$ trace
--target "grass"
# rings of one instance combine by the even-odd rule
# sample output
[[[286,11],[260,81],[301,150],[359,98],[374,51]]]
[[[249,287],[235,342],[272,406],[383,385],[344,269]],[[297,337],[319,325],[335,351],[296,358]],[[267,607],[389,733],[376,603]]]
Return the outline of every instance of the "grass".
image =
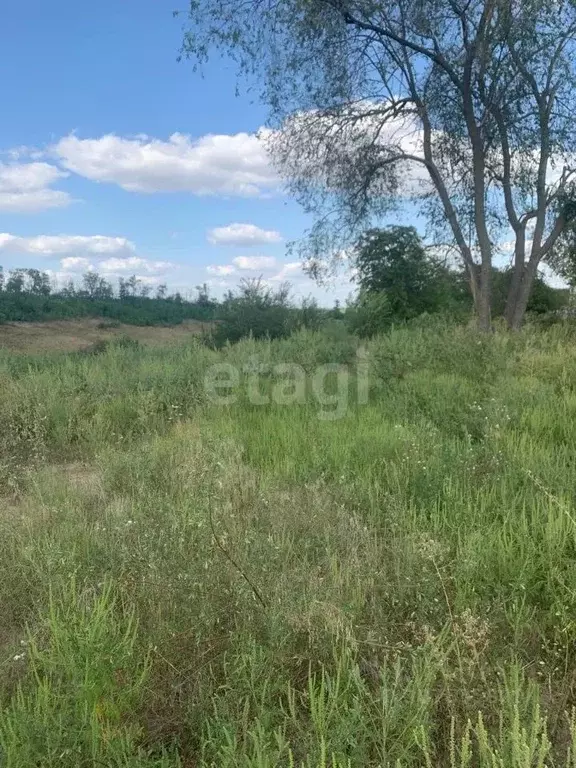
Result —
[[[0,704],[0,763],[7,768],[101,766],[187,767],[402,768],[576,768],[576,509],[576,343],[562,327],[485,338],[463,328],[400,329],[367,343],[372,383],[369,403],[355,403],[356,340],[338,333],[301,333],[280,342],[245,342],[214,352],[192,338],[185,346],[154,348],[112,343],[92,355],[0,353]],[[270,365],[297,362],[312,378],[318,363],[351,364],[345,417],[327,421],[310,386],[304,405],[251,405],[247,392],[255,361],[264,366],[262,393],[276,386]],[[205,372],[216,363],[233,364],[243,370],[238,401],[222,408],[211,404],[204,387]]]
[[[4,353],[41,355],[57,352],[75,352],[88,349],[112,341],[128,338],[147,346],[163,346],[185,343],[192,334],[202,335],[208,333],[211,327],[211,323],[185,319],[178,325],[136,325],[124,324],[114,319],[82,318],[54,320],[42,322],[20,322],[0,323],[0,351]]]

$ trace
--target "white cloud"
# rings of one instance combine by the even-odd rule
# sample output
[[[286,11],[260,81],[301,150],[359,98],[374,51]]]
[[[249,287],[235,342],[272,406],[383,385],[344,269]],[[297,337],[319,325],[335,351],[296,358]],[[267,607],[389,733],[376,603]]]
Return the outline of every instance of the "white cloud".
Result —
[[[273,269],[276,265],[276,261],[274,257],[260,256],[240,256],[233,259],[233,265],[240,270],[248,271],[264,269]]]
[[[94,267],[91,263],[89,259],[82,257],[66,257],[60,260],[61,269],[66,273],[69,272],[82,272],[93,271]]]
[[[136,256],[131,256],[126,258],[114,257],[98,263],[98,270],[107,273],[119,274],[120,273],[128,273],[132,274],[136,272],[142,271],[149,274],[163,274],[173,266],[170,262],[158,261],[152,261]]]
[[[298,277],[305,278],[305,280],[309,280],[308,276],[305,275],[302,270],[302,262],[290,262],[282,265],[281,269],[277,274],[270,278],[270,281],[281,282]]]
[[[30,163],[0,163],[0,210],[10,212],[35,212],[46,209],[65,206],[71,202],[71,198],[68,193],[50,188],[54,183],[68,175],[52,165],[42,162],[32,162]]]
[[[257,196],[278,186],[278,179],[270,164],[263,142],[255,134],[241,133],[230,135],[208,135],[195,139],[180,133],[174,133],[167,141],[143,136],[124,138],[111,134],[94,139],[81,139],[72,134],[63,138],[51,149],[66,169],[94,181],[114,183],[129,191],[148,193],[161,192],[188,192],[198,195],[212,195]]]
[[[0,251],[48,257],[83,256],[113,256],[130,255],[134,253],[135,247],[133,243],[127,239],[122,237],[65,235],[42,235],[31,237],[21,237],[6,233],[0,233]]]
[[[232,265],[210,265],[206,268],[208,272],[219,276],[228,276],[236,272],[236,268]]]
[[[266,230],[252,224],[242,223],[232,223],[230,225],[213,229],[208,232],[208,241],[215,245],[246,246],[254,246],[277,243],[282,240],[280,233],[274,230]]]
[[[390,149],[394,155],[419,158],[399,160],[396,167],[398,186],[394,191],[401,197],[414,198],[432,190],[429,174],[422,162],[423,156],[423,131],[413,116],[383,117],[390,103],[365,100],[343,110],[337,116],[325,115],[313,110],[296,113],[287,119],[278,134],[268,134],[274,144],[278,137],[282,148],[287,154],[288,165],[294,164],[298,171],[299,178],[317,182],[333,190],[339,190],[350,183],[350,170],[365,162],[363,158],[367,147]],[[377,193],[388,194],[390,190],[385,183]]]
[[[159,282],[158,276],[163,275],[177,267],[170,262],[149,260],[138,255],[134,243],[123,237],[64,235],[53,236],[43,235],[26,238],[0,232],[0,251],[31,256],[60,259],[60,271],[45,270],[53,277],[59,281],[70,279],[89,271],[97,271],[109,279],[135,274],[142,282],[153,285]]]

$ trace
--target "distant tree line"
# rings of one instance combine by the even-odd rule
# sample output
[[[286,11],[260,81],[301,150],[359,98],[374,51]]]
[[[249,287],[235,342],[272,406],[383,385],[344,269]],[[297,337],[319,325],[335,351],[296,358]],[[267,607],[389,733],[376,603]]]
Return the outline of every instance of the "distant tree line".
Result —
[[[318,329],[328,322],[335,320],[346,329],[361,336],[369,336],[423,316],[440,315],[457,322],[468,322],[473,315],[474,305],[468,277],[463,269],[454,268],[436,253],[427,248],[414,227],[396,226],[366,231],[357,242],[350,259],[358,289],[357,295],[342,309],[337,302],[333,309],[320,308],[314,299],[309,298],[297,303],[292,299],[289,284],[282,284],[274,288],[261,279],[244,279],[235,290],[228,291],[220,302],[211,298],[206,284],[197,287],[194,298],[184,298],[179,292],[169,295],[165,283],[153,288],[135,276],[119,279],[117,287],[96,272],[86,272],[78,286],[71,280],[62,288],[53,287],[48,274],[35,269],[14,269],[5,275],[0,267],[0,322],[49,320],[85,317],[97,317],[133,325],[175,325],[189,319],[213,323],[210,338],[217,347],[249,336],[275,338],[284,337],[301,328]],[[529,313],[552,316],[569,304],[570,290],[551,287],[539,274],[535,280],[528,307]],[[491,316],[504,316],[513,273],[512,269],[493,269]]]
[[[0,322],[54,320],[81,317],[101,317],[129,324],[141,325],[178,324],[188,319],[207,321],[214,319],[217,302],[209,297],[207,285],[199,286],[193,299],[184,299],[180,293],[168,295],[166,284],[159,285],[155,289],[135,276],[119,279],[116,291],[110,282],[96,272],[86,272],[78,286],[71,279],[64,287],[58,288],[53,285],[48,274],[36,269],[14,269],[5,274],[0,266]]]

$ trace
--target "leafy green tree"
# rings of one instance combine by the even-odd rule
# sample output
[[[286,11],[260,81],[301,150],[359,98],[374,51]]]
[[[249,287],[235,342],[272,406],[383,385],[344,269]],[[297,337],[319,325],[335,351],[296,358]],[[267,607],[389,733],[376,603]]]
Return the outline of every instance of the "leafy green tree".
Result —
[[[304,297],[298,310],[298,325],[311,330],[318,330],[324,324],[325,320],[333,316],[331,312],[320,308],[317,301],[314,297]]]
[[[549,257],[548,260],[549,265],[565,280],[573,291],[576,287],[576,219],[572,218],[572,224],[563,233]],[[574,204],[573,212],[576,213],[576,200]]]
[[[60,295],[66,298],[71,298],[75,297],[77,292],[76,287],[73,280],[69,279],[61,290]]]
[[[96,272],[91,271],[84,274],[82,279],[83,293],[89,298],[93,300],[100,299],[110,299],[113,295],[113,289],[111,284]]]
[[[121,277],[118,280],[118,291],[119,298],[122,302],[127,298],[129,294],[125,279]]]
[[[541,273],[536,275],[527,308],[528,312],[534,314],[544,314],[557,311],[568,305],[569,300],[569,291],[555,288],[548,284]],[[493,315],[498,316],[504,316],[506,307],[506,301],[513,278],[513,270],[508,269],[504,270],[494,270],[493,279]]]
[[[25,286],[26,270],[22,269],[12,269],[10,272],[5,285],[5,289],[7,293],[18,294],[23,293]]]
[[[196,291],[197,293],[195,301],[201,306],[210,307],[214,305],[214,300],[210,296],[209,287],[207,283],[205,283],[196,286]]]
[[[137,275],[133,275],[127,279],[125,283],[127,291],[127,296],[137,296],[141,282],[136,276]]]
[[[49,275],[36,269],[27,269],[25,271],[28,278],[28,283],[27,288],[28,292],[34,295],[48,296],[51,292],[51,287]]]
[[[240,74],[259,77],[274,129],[266,135],[278,169],[299,201],[318,219],[304,252],[313,271],[320,274],[330,255],[349,245],[381,216],[411,200],[439,232],[448,232],[466,269],[480,328],[491,328],[491,287],[496,244],[512,230],[514,241],[514,267],[505,312],[510,328],[520,327],[540,262],[547,258],[574,217],[576,131],[573,125],[576,108],[576,2],[570,0],[226,0],[189,0],[189,27],[183,43],[183,54],[201,62],[217,47],[237,61]]]
[[[402,322],[424,313],[431,313],[451,310],[455,304],[457,277],[441,261],[433,257],[425,247],[414,227],[395,226],[387,229],[373,229],[363,234],[356,246],[354,264],[361,294],[385,293],[387,298],[387,311],[395,321]],[[376,305],[371,301],[371,307]]]

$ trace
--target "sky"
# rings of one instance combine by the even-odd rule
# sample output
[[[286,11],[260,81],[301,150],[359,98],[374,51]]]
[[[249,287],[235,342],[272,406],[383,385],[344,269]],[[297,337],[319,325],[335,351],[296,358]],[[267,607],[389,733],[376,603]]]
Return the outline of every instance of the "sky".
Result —
[[[320,288],[302,272],[300,264],[287,254],[287,243],[300,237],[310,223],[298,205],[284,194],[256,132],[265,124],[266,111],[253,94],[236,94],[236,73],[231,63],[218,57],[206,66],[201,76],[189,61],[177,62],[184,20],[172,16],[179,0],[102,0],[98,3],[80,3],[76,0],[28,0],[23,4],[9,3],[3,8],[0,71],[4,102],[0,133],[0,264],[5,268],[32,267],[48,271],[60,286],[92,269],[113,280],[134,274],[152,285],[167,283],[171,291],[193,292],[194,286],[207,282],[216,297],[245,277],[263,276],[272,286],[289,279],[296,298],[314,294],[324,305],[345,299],[353,287],[344,276],[328,288]]]
[[[114,282],[134,274],[153,287],[166,282],[170,291],[193,295],[195,286],[206,283],[217,298],[245,278],[262,276],[272,287],[289,280],[295,299],[313,295],[325,306],[347,299],[355,287],[342,273],[330,287],[320,287],[304,274],[298,261],[287,252],[287,243],[300,238],[312,223],[295,201],[284,194],[257,133],[266,124],[266,108],[244,89],[238,94],[234,64],[220,57],[212,60],[200,75],[189,61],[178,62],[184,18],[173,18],[179,0],[100,0],[99,4],[65,0],[28,0],[23,4],[9,3],[3,8],[0,68],[4,105],[0,131],[0,263],[4,268],[31,267],[48,271],[59,286],[93,269]],[[418,223],[405,214],[399,223]]]

